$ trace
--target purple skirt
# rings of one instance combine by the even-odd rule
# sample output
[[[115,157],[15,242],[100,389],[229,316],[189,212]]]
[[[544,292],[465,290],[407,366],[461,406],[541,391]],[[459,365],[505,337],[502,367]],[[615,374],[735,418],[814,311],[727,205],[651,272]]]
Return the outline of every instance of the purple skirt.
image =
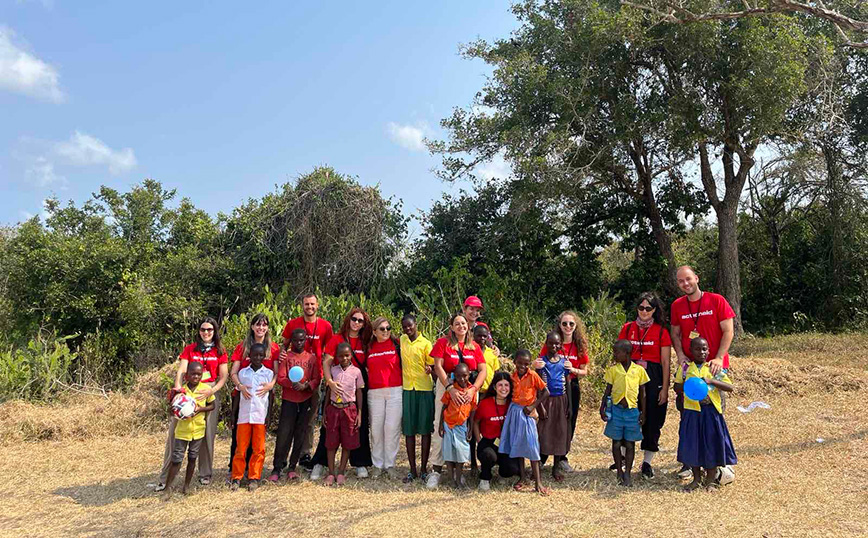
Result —
[[[727,426],[723,417],[713,405],[701,405],[701,411],[685,410],[682,415],[679,431],[679,442],[677,454],[677,461],[690,467],[701,467],[707,469],[720,466],[737,464],[737,460],[732,441]]]

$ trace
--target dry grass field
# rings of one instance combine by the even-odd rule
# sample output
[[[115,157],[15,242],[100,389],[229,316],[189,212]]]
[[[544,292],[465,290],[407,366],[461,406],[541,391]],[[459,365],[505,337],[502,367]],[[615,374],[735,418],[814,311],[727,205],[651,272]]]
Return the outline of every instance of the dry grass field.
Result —
[[[739,344],[732,374],[736,387],[726,415],[739,459],[734,483],[715,492],[684,493],[674,475],[678,417],[672,408],[660,442],[665,448],[655,461],[659,476],[652,482],[637,481],[632,490],[616,486],[613,472],[607,471],[611,455],[592,401],[582,412],[570,460],[579,468],[546,499],[533,493],[514,493],[508,484],[498,483],[490,493],[456,492],[447,487],[431,493],[420,485],[406,486],[397,481],[350,479],[345,487],[328,489],[315,482],[263,487],[254,493],[232,492],[224,485],[225,469],[217,471],[215,483],[186,497],[179,494],[167,501],[146,486],[156,481],[165,436],[147,415],[151,396],[76,397],[49,408],[14,402],[0,406],[0,441],[3,450],[0,525],[2,536],[225,536],[241,534],[283,536],[448,536],[868,536],[868,419],[865,414],[868,337],[811,335],[767,340],[747,339]],[[742,415],[734,407],[756,400],[767,401],[773,408]],[[224,464],[228,456],[229,440],[218,440],[216,460]],[[269,437],[267,463],[274,443]]]

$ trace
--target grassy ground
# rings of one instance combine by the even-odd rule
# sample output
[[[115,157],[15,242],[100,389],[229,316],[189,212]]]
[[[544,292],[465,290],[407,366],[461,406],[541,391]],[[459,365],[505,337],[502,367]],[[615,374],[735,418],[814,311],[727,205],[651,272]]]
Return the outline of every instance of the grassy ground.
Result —
[[[165,435],[140,429],[124,436],[89,434],[68,429],[54,441],[24,442],[16,439],[15,417],[44,414],[47,422],[63,421],[66,413],[84,413],[71,404],[58,408],[26,408],[21,404],[0,405],[0,432],[5,456],[0,466],[6,479],[0,486],[5,508],[0,514],[0,535],[156,536],[173,534],[226,536],[242,533],[282,535],[411,536],[459,533],[463,536],[580,536],[584,535],[703,536],[868,536],[868,472],[864,456],[868,451],[868,418],[859,411],[868,394],[863,378],[868,368],[862,352],[857,360],[840,360],[839,353],[868,340],[861,336],[855,344],[837,343],[830,354],[819,343],[780,341],[781,345],[752,343],[752,351],[734,360],[733,377],[738,391],[731,399],[727,419],[739,459],[734,483],[716,492],[682,493],[674,475],[678,416],[671,410],[661,442],[664,449],[655,461],[659,478],[628,489],[615,486],[607,440],[602,435],[602,423],[590,407],[582,411],[571,460],[579,468],[546,499],[531,493],[515,493],[505,484],[498,484],[491,493],[455,492],[447,487],[435,492],[386,480],[350,480],[341,491],[306,481],[293,485],[265,486],[255,493],[230,491],[223,483],[226,471],[220,468],[214,485],[165,501],[146,486],[156,481]],[[741,415],[734,406],[762,399],[773,407]],[[116,413],[120,422],[130,419],[124,405],[102,403],[102,415]],[[228,457],[229,439],[218,440],[215,459],[223,464]],[[103,431],[111,431],[111,416],[98,416]],[[269,438],[267,463],[274,444]]]

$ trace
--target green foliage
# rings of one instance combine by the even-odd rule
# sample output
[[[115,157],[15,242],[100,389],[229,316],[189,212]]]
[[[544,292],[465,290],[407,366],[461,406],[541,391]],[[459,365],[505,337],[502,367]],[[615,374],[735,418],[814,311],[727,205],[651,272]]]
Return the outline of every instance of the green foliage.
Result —
[[[75,336],[59,337],[53,334],[40,334],[22,346],[4,344],[4,349],[0,353],[0,401],[17,398],[35,401],[46,401],[53,398],[59,389],[70,382],[70,368],[77,355],[72,352],[66,342]]]

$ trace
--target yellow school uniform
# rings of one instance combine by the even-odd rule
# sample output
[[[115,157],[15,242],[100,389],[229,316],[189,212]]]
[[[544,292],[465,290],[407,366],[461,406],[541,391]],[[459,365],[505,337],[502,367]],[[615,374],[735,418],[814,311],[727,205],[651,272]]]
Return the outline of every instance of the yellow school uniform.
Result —
[[[431,342],[419,333],[415,341],[411,341],[406,334],[400,336],[400,345],[402,369],[402,380],[403,390],[432,391],[434,387],[431,374],[425,372],[425,365],[434,366],[434,360],[430,353],[433,347]]]
[[[716,378],[712,374],[706,362],[700,370],[694,362],[690,362],[687,371],[686,378],[681,367],[677,368],[675,380],[675,384],[683,384],[685,380],[694,377],[698,377],[706,381]],[[715,387],[709,385],[708,397],[711,402],[719,413],[722,413],[721,396],[719,390]],[[701,407],[699,402],[689,398],[685,393],[684,398],[684,408],[689,410],[700,411]],[[730,384],[732,383],[727,374],[724,373],[716,379]]]
[[[175,431],[175,439],[190,441],[204,438],[206,426],[206,412],[200,412],[190,418],[177,421]],[[188,394],[196,401],[199,406],[204,406],[214,401],[215,397],[212,395],[206,399],[202,394],[211,387],[207,384],[201,381],[192,392],[187,385],[184,386]]]
[[[617,404],[626,398],[628,408],[638,408],[638,401],[639,387],[649,382],[650,378],[644,368],[631,362],[627,370],[620,364],[615,364],[607,369],[604,376],[606,383],[612,385],[611,397],[613,403]]]
[[[496,371],[500,369],[501,365],[499,359],[492,348],[486,347],[483,355],[486,363],[486,378],[481,388],[481,392],[484,393],[488,388]]]

